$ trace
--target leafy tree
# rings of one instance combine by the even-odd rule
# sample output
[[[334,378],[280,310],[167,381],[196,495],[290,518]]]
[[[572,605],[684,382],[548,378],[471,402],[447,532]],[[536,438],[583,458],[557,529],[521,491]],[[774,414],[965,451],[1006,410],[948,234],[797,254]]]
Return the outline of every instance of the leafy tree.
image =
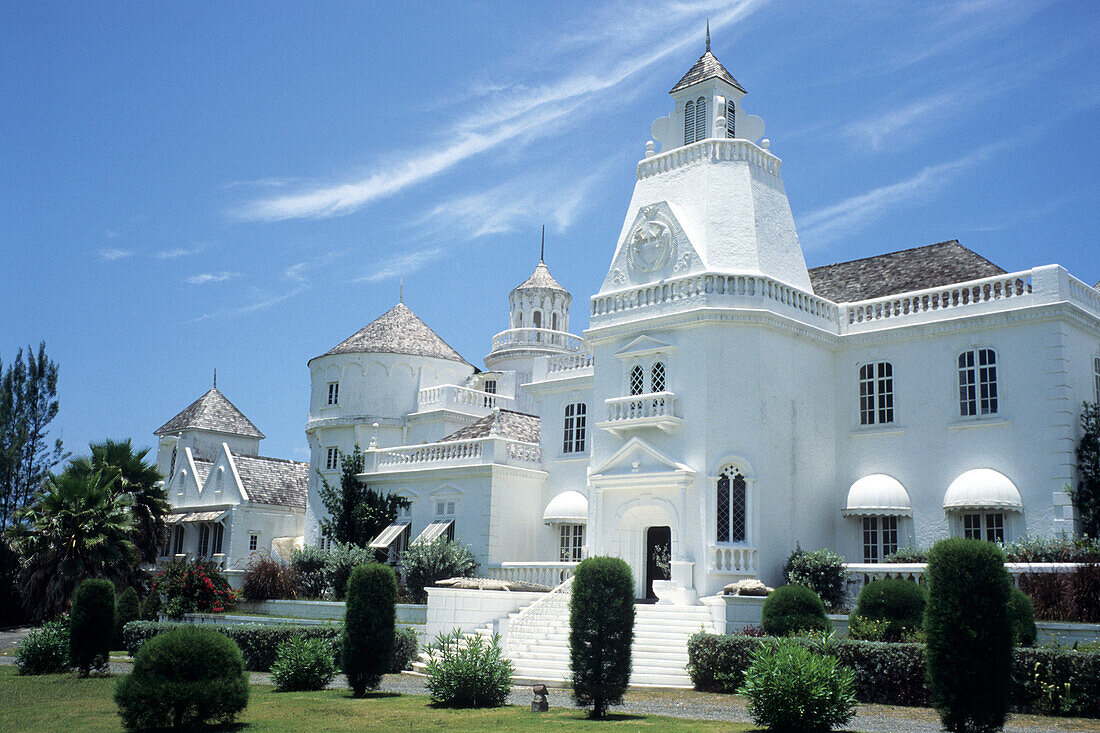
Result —
[[[373,563],[368,565],[361,565],[353,569],[346,588],[347,596],[341,658],[342,667],[355,697],[363,697],[368,689],[376,688],[392,663],[394,645],[395,609],[397,587],[395,574],[389,566]]]
[[[362,547],[367,545],[387,526],[395,521],[398,511],[411,505],[411,501],[396,495],[380,492],[365,485],[357,477],[363,472],[365,463],[363,451],[357,444],[351,454],[341,454],[341,477],[339,486],[332,486],[324,475],[320,475],[322,483],[318,493],[330,519],[322,521],[322,528],[329,537],[340,543],[349,543]]]
[[[99,577],[117,581],[128,576],[136,554],[131,535],[133,526],[129,496],[113,490],[118,477],[98,471],[85,477],[69,472],[50,476],[34,503],[14,515],[16,523],[8,532],[13,547],[25,560],[18,579],[25,609],[37,620],[52,617],[66,610],[76,586],[84,579]]]
[[[70,620],[70,659],[74,667],[78,668],[82,676],[86,676],[94,669],[106,669],[114,635],[115,617],[115,587],[109,580],[90,578],[81,582],[74,595]]]
[[[108,477],[116,477],[115,491],[129,495],[132,502],[131,511],[134,520],[133,541],[138,551],[138,562],[155,563],[159,554],[159,550],[167,540],[168,529],[165,519],[170,510],[166,489],[159,482],[164,478],[154,465],[144,460],[150,449],[134,450],[130,439],[116,441],[108,439],[103,442],[90,444],[91,456],[74,459],[65,470],[84,477],[99,471]]]
[[[599,719],[605,716],[608,705],[620,704],[629,683],[631,668],[631,650],[635,625],[634,582],[630,569],[622,559],[609,557],[594,557],[582,561],[576,568],[570,603],[570,659],[572,674],[573,697],[578,706],[591,706],[590,717]]]
[[[478,566],[468,546],[441,536],[430,542],[415,542],[410,545],[402,560],[402,569],[407,589],[414,603],[427,603],[427,598],[425,588],[433,585],[436,581],[456,577],[471,577]]]
[[[1079,478],[1076,489],[1070,490],[1073,501],[1078,510],[1083,534],[1095,538],[1100,536],[1100,403],[1084,403],[1081,418],[1082,436],[1076,450]]]
[[[115,616],[114,635],[111,649],[125,649],[123,630],[127,623],[141,619],[140,600],[136,590],[131,586],[124,591],[118,599],[115,609]]]

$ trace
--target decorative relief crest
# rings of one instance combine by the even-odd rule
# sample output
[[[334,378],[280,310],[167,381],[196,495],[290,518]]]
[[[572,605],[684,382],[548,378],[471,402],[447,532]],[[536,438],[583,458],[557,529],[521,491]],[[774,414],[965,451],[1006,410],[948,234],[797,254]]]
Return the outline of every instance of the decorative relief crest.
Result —
[[[612,283],[617,286],[624,284],[626,281],[626,276],[621,269],[615,269],[612,276]]]
[[[674,272],[678,272],[689,269],[691,265],[691,257],[689,252],[683,252],[677,259],[673,268]]]
[[[642,209],[641,213],[643,220],[631,231],[629,243],[629,264],[632,270],[646,273],[655,271],[668,263],[676,248],[676,238],[673,223],[668,216],[651,205]]]

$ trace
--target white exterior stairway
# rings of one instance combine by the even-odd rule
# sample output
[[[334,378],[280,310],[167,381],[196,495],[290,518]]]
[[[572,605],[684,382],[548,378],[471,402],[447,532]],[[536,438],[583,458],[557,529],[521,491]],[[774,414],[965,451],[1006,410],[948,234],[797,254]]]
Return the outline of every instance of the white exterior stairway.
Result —
[[[714,627],[708,608],[700,605],[637,604],[632,659],[631,687],[691,688],[691,681],[686,670],[688,660],[687,643],[690,636],[702,630],[713,633]],[[569,646],[569,622],[566,591],[563,598],[555,599],[550,596],[508,615],[509,630],[519,630],[533,613],[538,616],[537,629],[526,628],[505,644],[505,656],[512,660],[515,667],[514,683],[524,684],[540,682],[552,686],[568,686],[571,678]],[[495,628],[503,628],[502,618],[477,629],[466,636],[479,635],[489,641]],[[428,657],[424,653],[413,666],[415,673],[423,674]],[[552,607],[552,613],[537,613],[539,604]]]

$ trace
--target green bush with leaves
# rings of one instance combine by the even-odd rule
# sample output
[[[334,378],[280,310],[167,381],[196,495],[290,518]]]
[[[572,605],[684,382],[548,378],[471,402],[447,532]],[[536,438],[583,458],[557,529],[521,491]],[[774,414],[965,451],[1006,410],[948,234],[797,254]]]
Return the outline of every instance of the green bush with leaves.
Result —
[[[151,592],[162,596],[164,613],[171,618],[177,619],[188,613],[222,613],[232,609],[236,601],[236,593],[231,587],[225,575],[214,561],[200,558],[189,560],[182,558],[173,559],[163,564],[152,585]]]
[[[151,621],[158,621],[161,609],[161,598],[159,593],[152,589],[142,601],[140,608],[140,620]]]
[[[767,596],[762,608],[762,625],[766,633],[775,636],[782,636],[808,630],[830,630],[830,626],[822,600],[813,590],[803,585],[793,584],[778,588]]]
[[[139,620],[140,616],[140,601],[136,590],[131,586],[124,591],[119,598],[116,606],[112,649],[117,650],[125,648],[123,633],[124,625],[132,621]]]
[[[1079,480],[1076,486],[1069,487],[1071,496],[1080,516],[1082,534],[1093,537],[1100,537],[1100,403],[1091,403],[1085,402],[1082,406],[1080,422],[1082,435],[1076,450],[1077,465]]]
[[[451,541],[444,537],[440,537],[430,542],[412,543],[406,551],[402,563],[402,570],[407,590],[413,603],[427,603],[426,588],[432,586],[436,581],[457,577],[472,577],[477,566],[469,547],[457,541]]]
[[[1008,562],[1022,562],[1031,563],[1050,562],[1083,563],[1100,561],[1100,540],[1088,536],[1062,537],[1029,536],[1025,536],[1005,544],[1003,548]]]
[[[952,538],[937,542],[930,551],[926,575],[930,590],[925,625],[927,637],[927,667],[933,705],[940,714],[944,727],[953,732],[1000,730],[1008,712],[1013,649],[1008,607],[1011,585],[1004,564],[1004,554],[995,543],[972,539]]]
[[[278,691],[310,691],[324,689],[336,675],[335,652],[331,641],[318,638],[293,637],[279,645],[274,662],[271,667],[271,679]]]
[[[260,602],[272,599],[292,599],[297,597],[300,581],[297,571],[291,566],[264,554],[256,554],[250,560],[245,570],[240,590],[240,594],[243,599],[250,602]]]
[[[114,695],[124,726],[129,730],[171,727],[177,729],[199,727],[208,722],[230,724],[247,705],[249,693],[249,674],[245,671],[241,652],[225,634],[195,626],[186,626],[158,636],[144,645],[135,658],[132,672],[120,680]]]
[[[575,570],[570,601],[570,658],[572,673],[573,699],[579,707],[591,707],[590,716],[597,719],[604,717],[609,705],[619,705],[629,684],[631,669],[631,649],[634,636],[635,613],[634,602],[634,579],[629,567],[622,559],[609,557],[593,557],[582,561]]]
[[[394,645],[391,665],[388,671],[392,673],[399,673],[407,669],[411,669],[413,661],[417,658],[419,650],[419,643],[417,635],[413,629],[406,627],[395,628]]]
[[[397,586],[395,574],[389,566],[374,563],[353,568],[348,584],[342,650],[342,667],[355,697],[363,697],[368,689],[375,689],[392,664],[395,627],[395,607]]]
[[[773,730],[827,731],[847,723],[855,715],[854,673],[841,665],[836,658],[816,653],[794,640],[767,640],[756,649],[739,692],[749,699],[749,711],[755,723]]]
[[[901,641],[906,635],[922,629],[925,609],[927,604],[927,591],[917,583],[901,579],[894,578],[873,581],[864,586],[860,593],[855,611],[850,620],[850,625],[857,618],[887,622],[883,637],[876,640],[891,641]]]
[[[504,704],[510,691],[514,668],[511,661],[503,656],[499,635],[494,634],[488,642],[480,635],[465,636],[457,629],[449,634],[440,633],[428,649],[429,660],[425,667],[427,689],[432,702],[447,707],[470,708],[498,707]]]
[[[375,562],[375,551],[350,544],[336,544],[326,555],[324,570],[324,575],[326,591],[333,600],[344,600],[348,581],[352,571],[356,567]]]
[[[16,655],[16,663],[19,675],[38,675],[64,672],[69,670],[69,619],[67,615],[46,623],[40,627],[32,630],[19,642]]]
[[[290,565],[297,574],[299,581],[299,590],[302,597],[311,599],[324,597],[327,588],[325,570],[329,552],[319,547],[313,545],[293,549]]]
[[[796,544],[796,548],[788,558],[784,566],[783,572],[789,583],[803,585],[813,590],[830,609],[840,608],[844,599],[846,579],[845,561],[843,557],[826,549],[804,551]]]
[[[1037,630],[1034,618],[1034,611],[1031,601],[1027,595],[1018,589],[1012,588],[1008,603],[1008,614],[1014,645],[1029,647],[1033,646],[1037,637]]]
[[[79,670],[82,676],[87,676],[93,670],[106,669],[114,633],[115,609],[115,588],[111,581],[103,579],[89,579],[82,582],[75,591],[70,618],[70,660],[73,666]]]
[[[927,551],[910,545],[906,545],[885,556],[882,561],[885,563],[927,563]]]

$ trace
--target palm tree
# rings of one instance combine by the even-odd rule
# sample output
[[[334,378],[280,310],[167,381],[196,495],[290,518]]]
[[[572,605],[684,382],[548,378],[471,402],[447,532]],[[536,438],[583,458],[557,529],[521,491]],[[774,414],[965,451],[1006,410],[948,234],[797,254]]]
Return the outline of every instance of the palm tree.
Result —
[[[131,499],[134,527],[132,539],[138,550],[138,562],[155,564],[161,547],[166,543],[168,531],[165,517],[170,510],[166,490],[160,482],[163,477],[154,465],[144,460],[150,449],[135,452],[130,439],[119,441],[107,439],[103,442],[90,444],[91,456],[74,459],[66,471],[88,476],[97,471],[116,478],[115,491],[129,495]]]
[[[12,546],[24,558],[19,580],[26,610],[38,621],[66,611],[78,584],[87,577],[103,577],[117,582],[128,577],[137,552],[132,540],[133,520],[129,495],[116,490],[117,475],[98,470],[90,475],[67,470],[61,474],[49,477],[31,505],[16,514],[16,524],[7,532]]]

